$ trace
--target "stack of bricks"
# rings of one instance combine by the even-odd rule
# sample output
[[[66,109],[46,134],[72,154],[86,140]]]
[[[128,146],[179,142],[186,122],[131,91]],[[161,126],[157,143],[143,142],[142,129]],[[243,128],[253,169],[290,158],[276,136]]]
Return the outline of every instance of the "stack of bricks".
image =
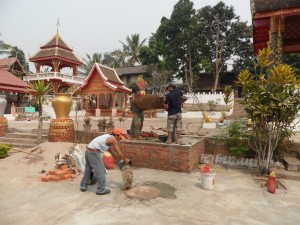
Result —
[[[58,182],[58,181],[70,179],[75,177],[75,175],[72,170],[67,166],[69,165],[62,165],[64,166],[60,166],[59,169],[50,170],[47,175],[41,177],[41,180],[45,182],[53,181]]]

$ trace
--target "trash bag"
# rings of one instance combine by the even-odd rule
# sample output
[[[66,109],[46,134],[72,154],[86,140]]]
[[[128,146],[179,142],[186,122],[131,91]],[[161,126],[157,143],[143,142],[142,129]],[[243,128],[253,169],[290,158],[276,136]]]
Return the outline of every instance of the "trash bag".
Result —
[[[77,169],[81,172],[84,172],[85,166],[85,158],[83,153],[79,145],[78,145],[74,146],[74,147],[70,149],[69,154],[71,156],[75,158],[76,164]]]

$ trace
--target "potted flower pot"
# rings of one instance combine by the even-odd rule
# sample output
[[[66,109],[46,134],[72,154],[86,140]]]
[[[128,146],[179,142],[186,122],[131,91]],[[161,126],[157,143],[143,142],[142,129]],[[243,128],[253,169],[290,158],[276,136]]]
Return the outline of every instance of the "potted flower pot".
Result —
[[[90,131],[91,129],[92,124],[83,124],[84,130],[85,131]]]
[[[105,132],[106,128],[106,125],[101,125],[103,124],[99,125],[98,126],[98,131],[103,132]]]

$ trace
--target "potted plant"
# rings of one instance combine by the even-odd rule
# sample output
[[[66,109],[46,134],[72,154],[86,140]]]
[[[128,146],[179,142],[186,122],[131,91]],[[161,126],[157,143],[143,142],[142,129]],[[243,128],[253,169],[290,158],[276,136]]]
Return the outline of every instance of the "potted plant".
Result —
[[[224,123],[227,124],[228,124],[228,120],[226,112],[226,111],[230,110],[228,109],[228,105],[231,101],[232,103],[233,98],[232,93],[233,95],[232,91],[232,87],[228,85],[226,85],[224,89],[223,98],[226,105],[226,109],[225,109],[223,114],[222,112],[222,116],[224,117]]]
[[[99,132],[100,131],[101,132],[105,132],[106,128],[107,123],[106,125],[107,119],[105,118],[101,119],[99,119],[97,124]]]
[[[111,116],[107,124],[106,125],[107,130],[112,129],[110,128],[114,128],[114,122],[112,118]]]
[[[89,117],[85,117],[84,120],[84,125],[83,123],[84,131],[90,131],[91,129],[92,124],[91,123],[91,119]]]

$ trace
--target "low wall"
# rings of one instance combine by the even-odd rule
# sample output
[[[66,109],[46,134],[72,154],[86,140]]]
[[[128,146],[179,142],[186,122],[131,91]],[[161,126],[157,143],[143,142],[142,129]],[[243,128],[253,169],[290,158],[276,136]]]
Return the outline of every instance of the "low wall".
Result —
[[[204,139],[195,139],[192,144],[182,145],[171,144],[167,144],[160,142],[146,141],[142,141],[124,140],[121,142],[122,150],[126,157],[131,159],[134,167],[139,167],[155,169],[172,171],[181,172],[189,172],[198,166],[201,155],[204,153]]]

